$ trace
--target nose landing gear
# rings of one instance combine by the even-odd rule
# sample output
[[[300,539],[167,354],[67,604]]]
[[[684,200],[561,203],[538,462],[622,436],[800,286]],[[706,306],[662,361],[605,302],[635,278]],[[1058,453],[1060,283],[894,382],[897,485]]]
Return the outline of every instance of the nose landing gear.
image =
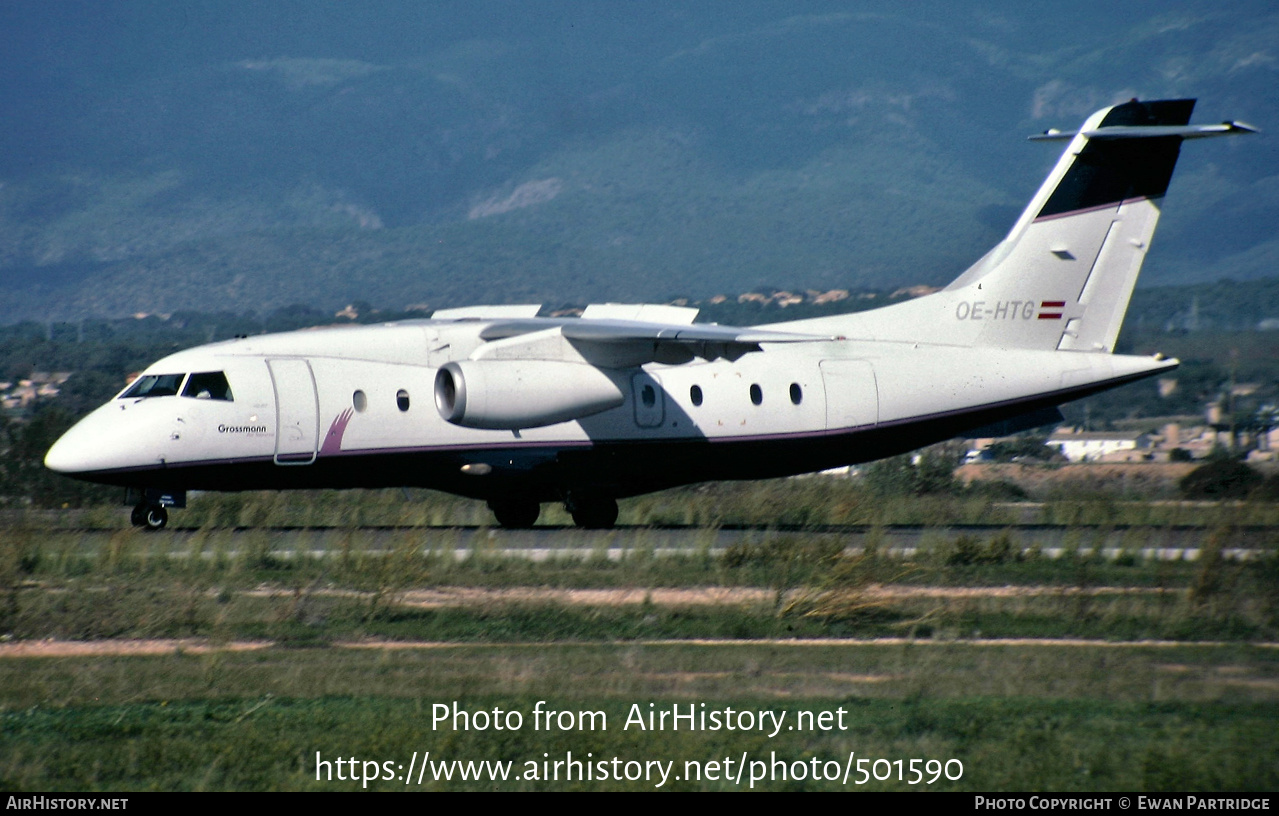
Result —
[[[145,529],[149,531],[157,531],[163,529],[168,523],[168,513],[165,507],[158,505],[151,505],[142,502],[133,508],[131,515],[131,522],[133,526]]]
[[[168,522],[168,507],[182,508],[186,507],[186,492],[151,488],[129,488],[126,492],[125,503],[133,506],[131,514],[131,522],[133,526],[150,531],[157,531],[165,528]]]

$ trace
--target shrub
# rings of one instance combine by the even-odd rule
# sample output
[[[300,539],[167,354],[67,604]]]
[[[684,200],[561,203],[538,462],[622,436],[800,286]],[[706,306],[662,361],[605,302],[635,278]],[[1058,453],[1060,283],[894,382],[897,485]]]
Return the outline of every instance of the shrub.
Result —
[[[1195,469],[1180,481],[1179,487],[1185,498],[1198,499],[1241,499],[1247,497],[1251,491],[1261,485],[1263,478],[1258,472],[1241,462],[1231,459],[1221,459],[1210,462]]]
[[[1279,501],[1279,474],[1272,474],[1263,481],[1252,493],[1252,498],[1262,501]]]
[[[948,545],[944,545],[939,551],[942,563],[948,566],[961,566],[1001,564],[1020,559],[1020,548],[1014,544],[1010,535],[1006,530],[985,542],[966,534],[961,535]]]
[[[868,487],[877,494],[885,496],[916,494],[935,494],[956,492],[957,484],[953,474],[958,461],[950,452],[941,448],[932,448],[915,455],[904,455],[875,462],[866,469],[865,481]]]

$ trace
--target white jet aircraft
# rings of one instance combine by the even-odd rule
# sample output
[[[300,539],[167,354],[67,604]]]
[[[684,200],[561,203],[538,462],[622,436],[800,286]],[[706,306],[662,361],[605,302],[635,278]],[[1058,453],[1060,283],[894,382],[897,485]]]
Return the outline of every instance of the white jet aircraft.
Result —
[[[618,498],[701,481],[776,477],[881,459],[1002,421],[1009,430],[1060,418],[1056,405],[1176,368],[1177,360],[1112,353],[1183,140],[1254,131],[1241,123],[1189,125],[1194,99],[1122,103],[1094,113],[1075,134],[1052,131],[1032,138],[1070,140],[1061,158],[1004,240],[944,290],[879,310],[748,328],[693,323],[697,310],[661,305],[591,305],[580,318],[539,318],[537,306],[476,307],[435,312],[431,319],[273,334],[214,343],[173,354],[150,366],[118,396],[72,427],[46,454],[47,467],[78,478],[130,488],[134,524],[159,530],[190,490],[425,487],[485,500],[504,527],[532,526],[543,502],[562,501],[580,527],[605,528],[616,522]]]

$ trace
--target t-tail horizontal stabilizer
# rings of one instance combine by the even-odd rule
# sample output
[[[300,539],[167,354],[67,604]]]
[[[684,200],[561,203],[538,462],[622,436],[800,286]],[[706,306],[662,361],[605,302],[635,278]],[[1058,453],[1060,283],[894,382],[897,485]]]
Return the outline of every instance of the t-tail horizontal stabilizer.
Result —
[[[1184,139],[1192,139],[1243,133],[1257,133],[1257,129],[1244,123],[1235,121],[1228,121],[1217,125],[1197,125],[1175,126],[1142,125],[1132,126],[1115,125],[1084,132],[1090,140],[1109,139],[1147,138],[1173,136],[1178,136]],[[1034,134],[1026,138],[1031,141],[1061,141],[1070,139],[1077,135],[1079,131],[1064,131],[1050,129],[1041,134]]]

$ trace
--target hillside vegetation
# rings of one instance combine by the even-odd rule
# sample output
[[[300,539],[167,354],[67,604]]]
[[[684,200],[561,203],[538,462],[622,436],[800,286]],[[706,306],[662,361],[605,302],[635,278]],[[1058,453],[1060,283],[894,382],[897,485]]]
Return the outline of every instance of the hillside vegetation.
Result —
[[[358,299],[395,308],[565,299],[653,300],[756,288],[885,288],[947,281],[998,241],[1056,157],[1054,147],[1024,144],[1024,135],[1052,127],[1072,128],[1093,109],[1131,97],[1198,96],[1198,122],[1237,117],[1264,127],[1274,119],[1279,12],[1264,2],[1221,4],[1192,0],[1157,10],[1093,2],[1052,9],[870,4],[835,13],[824,3],[743,2],[728,16],[709,8],[604,6],[559,0],[525,8],[483,2],[445,7],[317,5],[309,25],[297,25],[285,7],[245,3],[217,11],[154,4],[53,15],[17,3],[0,11],[12,44],[0,60],[8,78],[0,112],[10,124],[0,142],[0,322],[204,309],[275,309],[299,302],[329,309]],[[1167,215],[1147,266],[1149,284],[1273,276],[1279,259],[1279,198],[1272,147],[1250,138],[1188,147],[1167,202]]]

